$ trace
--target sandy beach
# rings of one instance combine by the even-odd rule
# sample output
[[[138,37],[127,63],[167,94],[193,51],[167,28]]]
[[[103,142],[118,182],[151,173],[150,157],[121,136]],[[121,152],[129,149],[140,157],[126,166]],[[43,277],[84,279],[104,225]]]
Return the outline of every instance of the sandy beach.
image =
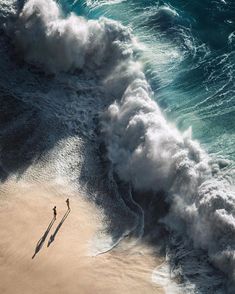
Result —
[[[91,244],[92,239],[101,226],[101,216],[97,209],[92,205],[63,185],[54,184],[18,182],[12,182],[3,183],[0,187],[0,294],[30,294],[77,293],[82,294],[89,293],[164,293],[162,288],[151,282],[151,274],[153,270],[161,261],[153,257],[146,248],[141,251],[135,249],[123,250],[116,249],[107,253],[95,256],[91,254]],[[65,201],[69,196],[72,211],[68,211]],[[57,206],[57,217],[54,221],[52,207]]]

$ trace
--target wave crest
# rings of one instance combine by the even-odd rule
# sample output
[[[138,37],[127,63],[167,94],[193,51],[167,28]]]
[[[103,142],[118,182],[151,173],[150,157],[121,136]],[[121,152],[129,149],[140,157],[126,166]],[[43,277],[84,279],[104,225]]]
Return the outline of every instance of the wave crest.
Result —
[[[26,60],[31,63],[35,63],[52,72],[67,71],[79,69],[85,71],[94,71],[102,80],[106,91],[106,95],[110,97],[111,104],[102,116],[102,132],[107,149],[107,155],[120,179],[131,183],[134,189],[142,191],[156,191],[165,190],[168,194],[167,200],[170,205],[170,211],[164,222],[169,226],[182,233],[186,232],[196,245],[207,251],[212,262],[229,275],[233,290],[235,287],[235,197],[229,185],[223,178],[222,182],[213,172],[209,157],[202,149],[199,144],[191,139],[189,135],[181,134],[174,126],[167,122],[157,104],[151,99],[152,93],[141,66],[135,58],[135,42],[129,30],[117,22],[102,18],[97,21],[93,20],[87,20],[74,14],[65,17],[56,2],[51,0],[28,0],[19,16],[15,29],[14,37],[17,45],[23,52]]]

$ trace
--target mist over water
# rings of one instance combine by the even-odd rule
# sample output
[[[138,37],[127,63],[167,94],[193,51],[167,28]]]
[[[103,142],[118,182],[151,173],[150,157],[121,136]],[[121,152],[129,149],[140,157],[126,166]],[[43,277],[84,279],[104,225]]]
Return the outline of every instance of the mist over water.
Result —
[[[29,0],[24,2],[4,1],[0,6],[2,23],[1,50],[4,59],[0,65],[6,73],[0,80],[3,113],[9,113],[1,121],[1,159],[2,180],[15,173],[23,174],[30,165],[41,160],[46,163],[49,156],[52,170],[61,176],[69,177],[73,183],[86,189],[91,198],[106,210],[109,226],[114,230],[110,247],[116,246],[123,237],[128,235],[145,240],[148,231],[150,241],[161,224],[175,241],[169,241],[169,248],[174,248],[170,254],[189,257],[179,257],[179,265],[173,264],[184,278],[186,292],[205,293],[235,293],[235,244],[234,139],[234,26],[233,2],[214,1],[212,10],[210,1],[186,4],[181,1],[73,1]],[[9,157],[4,157],[6,146],[13,145],[22,142],[22,163],[20,167],[9,163],[12,157],[18,159],[13,146]],[[158,211],[159,200],[167,206],[163,214]],[[148,214],[159,221],[148,223]],[[198,256],[202,254],[208,260],[203,263]],[[190,266],[196,270],[196,275],[189,271]],[[195,286],[187,288],[187,282]],[[10,72],[12,68],[16,68],[15,73]],[[13,51],[8,53],[7,46]],[[18,102],[22,112],[16,106]],[[206,12],[209,18],[204,18]]]

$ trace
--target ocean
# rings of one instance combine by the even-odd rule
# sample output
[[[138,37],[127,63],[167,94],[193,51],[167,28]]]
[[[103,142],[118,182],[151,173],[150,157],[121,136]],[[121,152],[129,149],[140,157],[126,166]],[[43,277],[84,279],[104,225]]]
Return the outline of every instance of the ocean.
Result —
[[[110,241],[100,244],[97,252],[102,253],[120,245],[127,238],[132,238],[159,250],[167,258],[171,274],[177,282],[180,293],[235,293],[235,287],[235,63],[235,0],[176,1],[109,0],[57,0],[0,0],[0,178],[3,183],[10,178],[25,178],[32,166],[38,170],[32,179],[65,178],[104,211]],[[160,284],[159,273],[152,273],[152,279]]]

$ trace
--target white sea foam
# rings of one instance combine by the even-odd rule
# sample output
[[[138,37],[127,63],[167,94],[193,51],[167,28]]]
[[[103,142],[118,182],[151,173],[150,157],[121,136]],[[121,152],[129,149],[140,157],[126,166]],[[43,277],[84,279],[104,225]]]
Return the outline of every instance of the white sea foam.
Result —
[[[85,71],[95,71],[102,80],[111,104],[102,117],[102,132],[107,148],[107,155],[120,179],[131,183],[134,189],[142,191],[166,191],[169,195],[166,200],[170,203],[170,211],[165,221],[171,228],[187,234],[193,241],[196,247],[202,248],[207,251],[212,262],[229,276],[231,283],[230,292],[234,294],[235,284],[235,197],[230,184],[226,180],[219,177],[219,167],[214,174],[216,163],[211,165],[210,159],[197,142],[191,139],[190,134],[182,134],[172,125],[167,122],[157,104],[151,99],[152,93],[143,73],[142,67],[135,58],[135,47],[134,40],[129,30],[116,22],[104,19],[90,21],[72,14],[66,17],[62,13],[58,5],[53,0],[28,0],[23,9],[16,24],[14,37],[17,45],[23,52],[26,60],[39,65],[48,70],[54,72],[81,69]]]
[[[199,144],[188,137],[180,134],[175,128],[167,123],[156,104],[150,98],[151,93],[145,80],[135,80],[129,86],[120,101],[111,105],[105,115],[103,129],[108,151],[109,158],[112,162],[120,178],[125,181],[130,181],[136,190],[146,191],[151,190],[156,191],[163,190],[169,193],[168,200],[171,205],[170,212],[165,221],[170,227],[182,233],[186,232],[192,239],[196,247],[202,248],[207,251],[212,262],[230,276],[234,282],[235,264],[235,197],[230,186],[226,181],[212,176],[212,171],[207,154],[200,148]],[[231,286],[231,291],[234,291],[234,286]]]
[[[180,285],[180,284],[176,282],[176,277],[172,271],[169,265],[169,263],[165,262],[164,263],[154,269],[152,273],[152,282],[158,284],[156,285],[161,285],[161,286],[167,294],[172,294],[195,293],[195,289],[194,289],[193,285]]]
[[[53,72],[62,71],[67,71],[75,69],[90,68],[98,68],[106,63],[112,57],[113,61],[121,59],[132,53],[125,45],[126,41],[130,41],[130,34],[124,27],[116,22],[103,19],[99,21],[87,21],[84,17],[79,17],[72,13],[66,19],[56,2],[43,0],[31,0],[26,2],[15,28],[15,39],[17,46],[23,50],[27,61],[36,63],[41,65],[48,70]]]
[[[0,20],[3,19],[3,20],[10,16],[15,15],[17,6],[15,0],[1,0],[0,5]],[[1,25],[1,21],[0,23]]]
[[[86,3],[90,8],[101,7],[99,6],[109,5],[118,4],[126,1],[128,0],[100,0],[102,1],[98,0],[99,1],[95,0],[87,0]]]

